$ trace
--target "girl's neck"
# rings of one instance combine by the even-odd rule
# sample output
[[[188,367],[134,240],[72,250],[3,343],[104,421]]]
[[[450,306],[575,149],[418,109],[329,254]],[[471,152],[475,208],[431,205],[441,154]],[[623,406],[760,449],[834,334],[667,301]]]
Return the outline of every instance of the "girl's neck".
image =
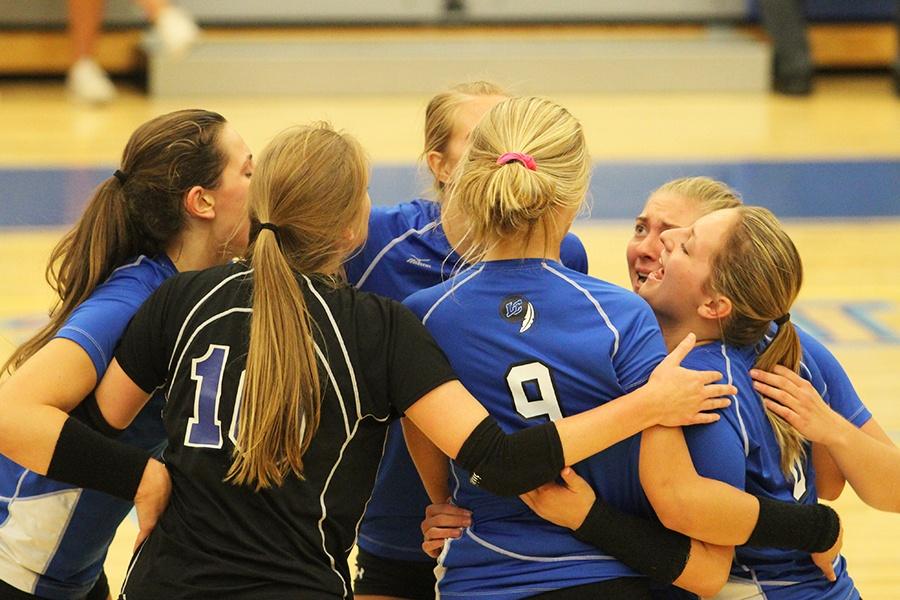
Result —
[[[548,245],[543,235],[534,235],[524,247],[521,239],[498,240],[484,256],[483,260],[488,261],[537,258],[560,262],[560,248],[561,240],[550,240]]]
[[[657,315],[665,343],[668,351],[671,352],[688,334],[693,332],[697,337],[696,346],[711,343],[719,339],[721,335],[718,327],[718,323],[711,323],[703,321],[699,319],[687,319],[671,320],[661,316]]]
[[[166,248],[166,253],[179,272],[200,270],[224,263],[229,258],[220,251],[215,251],[210,245],[209,241],[203,236],[184,232],[173,240]]]
[[[445,211],[446,206],[443,201],[440,201],[441,211],[441,215],[440,219],[444,234],[449,244],[458,254],[463,255],[472,247],[464,240],[467,229],[466,221],[458,211],[451,210]]]

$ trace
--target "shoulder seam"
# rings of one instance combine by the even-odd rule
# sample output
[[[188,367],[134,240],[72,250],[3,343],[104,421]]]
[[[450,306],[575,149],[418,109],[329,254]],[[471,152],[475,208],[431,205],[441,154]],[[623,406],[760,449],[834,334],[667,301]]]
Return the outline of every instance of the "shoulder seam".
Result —
[[[468,275],[461,281],[453,285],[433,304],[422,318],[422,324],[424,325],[438,306],[453,292],[468,282],[483,271],[485,265],[482,265],[472,273]]]
[[[620,336],[619,332],[603,309],[599,302],[588,290],[546,263],[543,263],[543,268],[547,270],[573,287],[583,294],[593,305],[602,318],[606,326],[614,334],[614,347],[610,357],[611,359],[615,357],[618,351],[620,340]]]
[[[376,255],[363,273],[358,282],[354,283],[354,287],[359,288],[363,285],[371,273],[384,256],[395,246],[407,238],[414,234],[421,235],[437,227],[438,223],[436,220],[419,229],[411,228],[388,242]]]

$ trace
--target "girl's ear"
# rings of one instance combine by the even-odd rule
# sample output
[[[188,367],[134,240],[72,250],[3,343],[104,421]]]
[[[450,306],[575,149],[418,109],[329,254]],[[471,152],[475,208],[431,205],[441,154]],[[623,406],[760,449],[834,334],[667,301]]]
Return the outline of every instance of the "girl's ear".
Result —
[[[188,215],[196,218],[210,220],[215,217],[215,199],[201,186],[194,186],[186,192],[184,200],[185,209]]]
[[[727,317],[731,314],[733,307],[731,300],[725,296],[719,295],[708,297],[697,309],[698,314],[705,319],[714,320],[723,319]]]
[[[440,183],[445,184],[449,181],[451,174],[446,164],[443,153],[433,150],[426,153],[426,162],[432,174]]]

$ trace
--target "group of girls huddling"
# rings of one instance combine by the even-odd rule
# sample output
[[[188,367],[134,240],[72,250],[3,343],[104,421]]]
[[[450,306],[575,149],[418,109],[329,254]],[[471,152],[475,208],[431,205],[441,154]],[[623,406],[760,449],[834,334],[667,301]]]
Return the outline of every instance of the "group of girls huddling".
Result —
[[[103,599],[111,596],[102,565],[117,526],[134,504],[141,529],[119,598],[125,600],[335,598],[622,598],[859,599],[840,552],[842,530],[837,513],[817,500],[838,497],[846,481],[874,508],[900,512],[900,453],[874,419],[829,351],[790,321],[803,273],[797,250],[771,211],[744,203],[727,185],[701,176],[671,181],[651,193],[626,251],[633,292],[587,275],[586,249],[568,230],[584,205],[592,167],[581,125],[566,109],[544,98],[511,96],[495,85],[477,81],[434,96],[427,109],[423,158],[434,179],[436,199],[370,208],[366,155],[353,137],[322,123],[282,131],[255,160],[237,132],[217,113],[187,109],[152,119],[132,133],[118,169],[98,187],[83,216],[52,253],[47,276],[59,296],[46,326],[8,358],[0,395],[0,598]],[[351,582],[348,556],[358,542],[356,580]]]

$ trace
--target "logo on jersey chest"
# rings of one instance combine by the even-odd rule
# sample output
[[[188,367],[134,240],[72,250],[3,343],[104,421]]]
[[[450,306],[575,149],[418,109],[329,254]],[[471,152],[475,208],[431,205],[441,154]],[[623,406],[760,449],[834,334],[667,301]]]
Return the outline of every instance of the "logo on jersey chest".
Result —
[[[428,269],[432,269],[432,265],[430,263],[430,258],[423,259],[413,256],[411,256],[405,261],[409,264],[419,267]]]
[[[536,314],[534,307],[524,296],[518,295],[511,295],[504,298],[501,302],[499,308],[499,315],[506,321],[520,326],[519,333],[524,333],[533,325]]]

